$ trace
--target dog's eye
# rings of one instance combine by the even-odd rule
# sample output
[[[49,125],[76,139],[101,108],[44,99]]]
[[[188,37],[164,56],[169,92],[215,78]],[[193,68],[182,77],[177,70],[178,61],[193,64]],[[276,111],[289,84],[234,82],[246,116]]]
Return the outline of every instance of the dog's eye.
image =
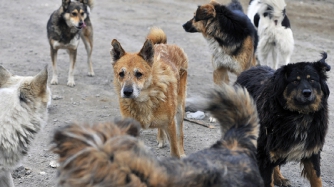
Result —
[[[313,79],[309,79],[310,84],[311,83],[314,83],[316,81]]]
[[[119,76],[123,78],[125,74],[123,73],[125,72],[121,72],[120,71]]]
[[[138,79],[139,78],[142,76],[142,73],[138,72],[136,72],[135,75]]]
[[[78,13],[74,12],[73,11],[72,16],[77,16],[77,14]]]
[[[81,13],[81,16],[84,16],[84,13]]]

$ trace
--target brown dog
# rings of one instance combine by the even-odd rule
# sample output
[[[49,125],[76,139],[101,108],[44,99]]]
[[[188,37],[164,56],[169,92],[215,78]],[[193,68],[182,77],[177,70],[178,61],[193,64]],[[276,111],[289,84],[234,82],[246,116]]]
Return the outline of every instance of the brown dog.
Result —
[[[228,84],[229,80],[228,71],[238,75],[245,70],[256,64],[255,50],[256,50],[258,39],[257,32],[248,17],[243,12],[242,6],[238,0],[233,0],[230,4],[226,6],[213,1],[207,4],[198,7],[193,18],[183,25],[184,30],[191,33],[200,32],[208,42],[212,55],[212,63],[214,67],[213,79],[215,84],[220,85],[224,82]]]
[[[99,186],[118,187],[122,186],[133,187],[218,187],[263,187],[263,182],[256,163],[256,143],[259,127],[256,106],[246,89],[229,87],[214,92],[211,96],[212,100],[202,106],[212,112],[221,124],[221,129],[224,134],[220,140],[209,148],[199,151],[181,159],[173,157],[161,159],[157,159],[145,145],[142,141],[137,138],[140,126],[138,122],[130,119],[94,125],[71,124],[56,132],[53,139],[53,152],[60,156],[59,179],[59,186],[83,186],[88,187]]]
[[[123,117],[130,117],[139,121],[143,128],[158,128],[158,137],[159,147],[163,147],[165,143],[166,134],[169,140],[171,149],[171,155],[179,157],[185,155],[183,145],[183,122],[185,107],[187,76],[187,68],[188,64],[187,57],[183,50],[177,46],[165,44],[167,40],[165,33],[161,29],[153,28],[148,35],[143,47],[138,53],[129,53],[125,52],[120,43],[114,39],[111,44],[113,48],[111,51],[112,63],[114,71],[114,85],[119,97],[120,110]]]

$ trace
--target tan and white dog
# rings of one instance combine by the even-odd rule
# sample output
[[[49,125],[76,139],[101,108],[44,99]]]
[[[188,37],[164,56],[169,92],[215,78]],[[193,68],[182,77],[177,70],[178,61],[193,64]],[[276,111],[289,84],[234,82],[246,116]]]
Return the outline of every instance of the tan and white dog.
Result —
[[[34,138],[36,134],[47,121],[47,107],[50,102],[51,94],[47,85],[48,73],[46,68],[34,77],[30,76],[25,76],[27,77],[13,75],[0,65],[0,144],[0,187],[13,187],[14,185],[11,175],[11,171],[27,153],[31,142]]]
[[[183,120],[185,112],[185,105],[188,61],[183,49],[175,45],[166,44],[167,38],[165,34],[161,29],[153,28],[148,35],[146,40],[140,52],[136,53],[129,53],[124,50],[119,42],[114,39],[111,44],[113,48],[111,51],[112,62],[114,73],[114,85],[119,97],[120,110],[123,117],[130,117],[138,120],[141,124],[142,128],[158,128],[158,138],[159,147],[163,147],[165,143],[166,134],[169,140],[171,149],[171,155],[180,157],[185,155],[183,145]]]

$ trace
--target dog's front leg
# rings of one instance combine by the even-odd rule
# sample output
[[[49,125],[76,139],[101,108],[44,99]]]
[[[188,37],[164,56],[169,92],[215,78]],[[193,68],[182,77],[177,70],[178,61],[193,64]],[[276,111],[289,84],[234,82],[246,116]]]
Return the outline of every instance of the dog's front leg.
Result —
[[[262,177],[264,182],[264,186],[267,187],[274,187],[273,172],[275,166],[272,163],[264,161],[261,161],[265,163],[269,163],[271,164],[264,165],[266,164],[260,163],[259,162],[259,167],[260,173]]]
[[[74,87],[75,86],[74,75],[74,69],[76,61],[77,49],[68,49],[68,51],[70,59],[70,65],[69,69],[68,80],[67,85],[71,87]]]
[[[14,187],[14,184],[13,179],[9,170],[0,170],[0,186],[3,187]]]
[[[50,48],[50,53],[52,62],[52,66],[53,72],[51,83],[53,85],[57,85],[58,83],[58,78],[57,63],[57,54],[58,50],[57,49],[53,49],[52,45]]]
[[[301,162],[304,166],[302,173],[302,175],[308,179],[310,181],[311,187],[322,187],[322,181],[320,175],[320,152],[319,154],[315,154],[310,157],[311,158],[303,159]]]

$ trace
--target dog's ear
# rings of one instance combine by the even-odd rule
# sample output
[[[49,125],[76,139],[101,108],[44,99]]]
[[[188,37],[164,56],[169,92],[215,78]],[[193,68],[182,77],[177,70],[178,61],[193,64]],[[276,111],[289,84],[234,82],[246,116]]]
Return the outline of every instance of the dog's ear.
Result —
[[[88,0],[78,0],[79,2],[84,4],[88,4]]]
[[[317,70],[320,77],[320,83],[323,93],[327,99],[330,93],[328,86],[326,82],[327,78],[328,78],[326,72],[331,70],[331,66],[327,64],[325,60],[327,59],[327,54],[328,53],[324,52],[320,55],[322,55],[322,59],[321,59],[313,64],[314,68]]]
[[[114,122],[121,130],[122,131],[132,136],[137,137],[139,136],[139,131],[141,127],[139,122],[133,119],[129,118],[125,119],[115,119]]]
[[[11,73],[2,66],[0,66],[0,87],[7,82],[7,80],[11,77]]]
[[[48,76],[47,66],[45,66],[43,70],[42,70],[35,76],[34,77],[32,81],[32,84],[31,84],[34,88],[34,89],[38,95],[40,93],[46,92],[47,88],[47,84]]]
[[[125,53],[125,52],[120,43],[115,39],[113,39],[111,43],[111,44],[113,48],[110,52],[111,56],[113,60],[113,63],[112,64],[114,65],[116,61],[120,59]]]
[[[71,0],[62,0],[62,5],[64,10],[67,10],[71,2]]]
[[[286,84],[287,76],[287,67],[285,66],[283,66],[281,67],[275,71],[273,78],[272,87],[273,85],[273,93],[275,93],[275,96],[280,96],[284,92]]]
[[[151,40],[147,39],[144,44],[142,48],[139,53],[140,56],[146,61],[147,61],[150,66],[152,66],[154,61],[154,46]]]
[[[211,4],[202,5],[204,6],[199,6],[196,12],[195,19],[195,21],[206,20],[210,18],[212,18],[216,16],[216,11],[214,5],[210,3]]]

